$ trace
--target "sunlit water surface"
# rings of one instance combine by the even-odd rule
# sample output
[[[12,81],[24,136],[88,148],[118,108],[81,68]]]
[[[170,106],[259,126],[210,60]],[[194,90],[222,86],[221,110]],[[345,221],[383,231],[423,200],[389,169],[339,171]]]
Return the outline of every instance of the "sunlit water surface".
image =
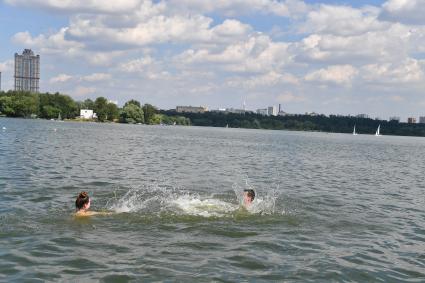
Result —
[[[122,282],[132,281],[229,282],[344,282],[425,282],[425,142],[423,138],[334,134],[213,128],[152,126],[62,122],[0,118],[0,281],[85,281]],[[76,195],[84,189],[92,196],[92,210],[114,212],[110,215],[78,219],[72,217]],[[248,188],[256,189],[257,197],[249,211],[240,207],[241,191]]]

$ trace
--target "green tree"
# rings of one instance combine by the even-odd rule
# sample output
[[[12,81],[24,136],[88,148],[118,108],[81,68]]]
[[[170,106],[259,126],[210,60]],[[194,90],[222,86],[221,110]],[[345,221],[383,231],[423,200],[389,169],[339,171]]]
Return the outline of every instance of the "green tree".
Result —
[[[143,106],[144,120],[146,124],[152,124],[154,123],[154,119],[155,115],[158,111],[157,108],[150,104],[144,104]]]
[[[108,103],[106,107],[107,119],[109,121],[113,121],[119,118],[119,109],[117,105],[113,103]]]
[[[5,115],[8,116],[15,116],[15,112],[13,102],[13,98],[5,95],[0,97],[0,113]]]
[[[108,109],[107,110],[108,101],[106,98],[102,97],[97,97],[94,103],[94,111],[97,115],[99,121],[103,122],[107,119]]]
[[[139,101],[132,99],[130,100],[125,103],[124,107],[130,104],[133,104],[139,107],[141,107],[141,103]]]
[[[125,123],[131,123],[129,124],[136,123],[143,123],[144,121],[144,114],[142,108],[134,104],[126,104],[128,105],[124,106],[121,112],[120,117],[120,122]]]

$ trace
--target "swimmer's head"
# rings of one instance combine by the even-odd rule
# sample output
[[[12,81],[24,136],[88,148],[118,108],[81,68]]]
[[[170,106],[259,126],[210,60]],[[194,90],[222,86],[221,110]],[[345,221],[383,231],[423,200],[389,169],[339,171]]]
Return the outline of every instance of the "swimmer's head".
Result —
[[[75,202],[75,204],[77,211],[84,210],[86,210],[90,208],[90,199],[88,193],[83,191],[82,193],[81,191],[77,198]]]
[[[254,201],[255,195],[255,191],[252,189],[245,189],[244,192],[244,203],[245,205],[249,205]]]

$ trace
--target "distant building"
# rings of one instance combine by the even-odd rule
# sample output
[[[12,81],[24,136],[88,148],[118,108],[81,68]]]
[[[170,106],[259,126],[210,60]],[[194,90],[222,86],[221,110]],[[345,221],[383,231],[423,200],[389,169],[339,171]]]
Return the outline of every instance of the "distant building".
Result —
[[[22,91],[39,92],[40,68],[40,55],[35,55],[31,49],[25,49],[21,55],[15,54],[15,71],[14,75],[15,83],[15,91]]]
[[[256,113],[257,111],[257,115],[258,114],[266,116],[268,115],[268,109],[266,108],[264,109],[257,109]]]
[[[267,109],[267,115],[270,116],[277,116],[277,110],[275,106],[269,106]]]
[[[0,92],[1,90],[1,75],[2,73],[0,71]]]
[[[176,112],[181,113],[185,113],[183,112],[190,113],[203,113],[208,111],[208,108],[206,107],[201,107],[203,106],[198,107],[186,106],[177,106],[176,108]]]
[[[425,123],[425,116],[420,116],[419,119],[419,123]]]
[[[400,118],[401,117],[393,116],[389,118],[390,123],[391,121],[396,122],[400,122]]]
[[[412,117],[409,117],[407,120],[407,121],[409,124],[413,124],[416,123],[416,118]]]
[[[369,115],[365,114],[359,114],[355,116],[358,118],[369,118]]]
[[[283,111],[283,107],[282,109],[281,104],[279,104],[278,113],[277,115],[280,116],[284,116],[287,114]]]
[[[96,112],[95,114],[93,111],[94,110],[86,109],[81,109],[80,112],[80,118],[85,119],[93,119],[97,118]]]

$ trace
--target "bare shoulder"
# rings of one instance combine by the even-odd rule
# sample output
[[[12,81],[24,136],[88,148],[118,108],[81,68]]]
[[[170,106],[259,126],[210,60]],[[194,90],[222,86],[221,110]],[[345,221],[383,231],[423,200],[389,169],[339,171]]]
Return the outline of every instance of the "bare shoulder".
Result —
[[[112,212],[96,211],[86,211],[84,212],[77,212],[73,215],[76,217],[88,217],[98,215],[112,215]]]

